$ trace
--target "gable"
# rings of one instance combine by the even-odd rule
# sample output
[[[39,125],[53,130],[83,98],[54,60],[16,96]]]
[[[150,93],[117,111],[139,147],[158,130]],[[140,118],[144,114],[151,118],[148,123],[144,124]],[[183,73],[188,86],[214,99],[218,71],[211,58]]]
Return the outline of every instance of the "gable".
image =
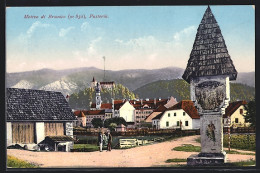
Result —
[[[134,110],[135,108],[127,101],[121,106],[120,110],[127,109],[129,109]]]

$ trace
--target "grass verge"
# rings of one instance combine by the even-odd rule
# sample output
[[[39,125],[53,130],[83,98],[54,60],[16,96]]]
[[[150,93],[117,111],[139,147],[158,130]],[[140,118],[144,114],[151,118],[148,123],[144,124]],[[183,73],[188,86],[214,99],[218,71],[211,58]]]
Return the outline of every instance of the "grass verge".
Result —
[[[247,155],[255,155],[255,153],[248,153],[240,152],[233,150],[229,151],[226,151],[227,154],[234,154]]]
[[[12,156],[7,155],[7,167],[16,168],[39,168],[39,166],[32,164],[28,162],[24,161]]]
[[[184,144],[181,146],[179,146],[172,149],[173,150],[178,151],[193,152],[200,152],[201,151],[201,147],[199,146],[195,146],[191,144]]]
[[[99,150],[99,146],[90,144],[74,144],[73,149],[70,151],[75,152],[90,152],[97,151]]]

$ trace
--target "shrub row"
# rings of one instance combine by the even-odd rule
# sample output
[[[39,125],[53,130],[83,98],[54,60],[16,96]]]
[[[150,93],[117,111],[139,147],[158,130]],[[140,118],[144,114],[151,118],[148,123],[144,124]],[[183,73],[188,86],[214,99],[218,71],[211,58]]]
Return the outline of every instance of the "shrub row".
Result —
[[[230,144],[231,148],[246,150],[248,150],[255,151],[256,147],[256,135],[254,134],[231,134],[231,139]],[[224,135],[224,147],[228,147],[228,135]]]

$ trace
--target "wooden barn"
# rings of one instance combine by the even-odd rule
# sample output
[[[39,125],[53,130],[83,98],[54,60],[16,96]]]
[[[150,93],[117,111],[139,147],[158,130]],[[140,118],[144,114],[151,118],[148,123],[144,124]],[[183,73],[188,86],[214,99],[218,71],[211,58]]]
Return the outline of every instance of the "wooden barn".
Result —
[[[76,119],[64,96],[59,92],[48,91],[40,90],[22,89],[14,88],[6,88],[6,117],[7,125],[6,123],[7,133],[7,146],[18,144],[22,146],[26,145],[30,149],[34,149],[38,148],[38,144],[44,140],[48,136],[54,136],[64,138],[64,137],[72,142],[73,140],[73,123]]]

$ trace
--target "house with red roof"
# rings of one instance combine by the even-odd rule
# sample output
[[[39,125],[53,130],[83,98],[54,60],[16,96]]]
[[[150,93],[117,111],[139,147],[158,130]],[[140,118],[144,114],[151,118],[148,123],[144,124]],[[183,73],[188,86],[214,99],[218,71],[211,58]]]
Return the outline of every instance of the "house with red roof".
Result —
[[[225,113],[223,116],[223,123],[225,127],[229,126],[228,123],[228,119],[230,116],[230,126],[235,127],[247,127],[251,124],[247,122],[246,123],[243,115],[247,114],[246,113],[245,106],[247,103],[246,101],[236,101],[228,104],[230,105],[226,108]]]
[[[154,128],[159,129],[174,129],[178,128],[185,129],[199,129],[200,127],[200,118],[197,110],[194,106],[193,102],[189,100],[184,100],[166,109],[162,112],[152,119],[152,124]]]
[[[86,127],[86,116],[83,111],[79,110],[81,111],[75,111],[74,114],[76,116],[77,120],[74,125],[75,126],[79,126]]]
[[[107,111],[103,109],[104,110],[83,110],[75,111],[74,114],[78,119],[78,122],[75,124],[78,125],[82,124],[84,128],[85,126],[88,127],[93,127],[92,123],[91,123],[94,118],[99,118],[103,121],[105,121],[107,119],[112,118],[112,113],[111,111]],[[85,115],[85,117],[82,117],[82,115]],[[85,125],[84,123],[85,120]]]
[[[153,109],[153,112],[147,116],[146,116],[145,120],[144,118],[145,123],[152,123],[152,119],[158,115],[159,114],[166,110],[168,108],[173,106],[178,103],[176,99],[173,97],[171,97],[166,104],[162,105],[164,104],[158,106],[154,111]]]

